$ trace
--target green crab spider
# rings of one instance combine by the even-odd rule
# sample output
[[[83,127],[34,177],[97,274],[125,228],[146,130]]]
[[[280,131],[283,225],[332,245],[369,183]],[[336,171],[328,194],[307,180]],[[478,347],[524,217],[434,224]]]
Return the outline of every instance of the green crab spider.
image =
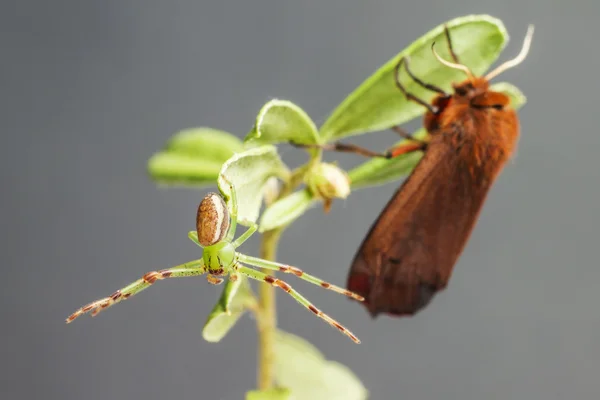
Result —
[[[198,206],[196,222],[196,231],[190,231],[187,236],[204,251],[202,258],[163,270],[147,272],[138,280],[106,297],[90,303],[77,310],[65,320],[68,324],[80,316],[89,312],[91,316],[95,316],[103,310],[144,290],[159,280],[170,278],[196,276],[207,274],[206,278],[209,283],[216,285],[221,284],[227,275],[231,281],[237,280],[240,274],[254,280],[261,281],[282,289],[303,306],[357,343],[361,342],[352,332],[314,306],[311,302],[285,282],[274,277],[246,266],[241,263],[269,270],[292,274],[308,282],[347,296],[359,301],[364,301],[363,297],[338,286],[326,282],[295,267],[241,254],[235,250],[251,237],[259,229],[255,223],[248,223],[249,228],[234,241],[238,219],[238,209],[237,198],[233,185],[223,178],[229,186],[231,195],[226,197],[231,203],[231,212],[222,196],[216,193],[208,193]]]

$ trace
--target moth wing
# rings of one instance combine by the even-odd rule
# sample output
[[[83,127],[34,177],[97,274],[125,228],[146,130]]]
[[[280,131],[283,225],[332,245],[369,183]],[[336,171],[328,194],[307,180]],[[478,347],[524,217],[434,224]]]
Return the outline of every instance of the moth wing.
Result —
[[[463,250],[476,221],[488,191],[491,182],[472,168],[465,156],[470,151],[465,148],[459,151],[449,143],[445,142],[441,134],[432,140],[419,163],[388,203],[370,230],[353,260],[347,282],[348,289],[365,297],[365,305],[373,317],[380,313],[386,313],[398,316],[414,314],[427,305],[436,293],[446,287],[454,265]]]

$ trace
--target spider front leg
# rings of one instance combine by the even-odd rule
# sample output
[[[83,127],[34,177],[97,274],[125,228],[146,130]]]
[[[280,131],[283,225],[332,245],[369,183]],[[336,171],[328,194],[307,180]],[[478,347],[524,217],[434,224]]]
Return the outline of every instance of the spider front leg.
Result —
[[[349,330],[314,306],[311,302],[294,289],[288,284],[274,277],[255,270],[237,263],[233,268],[240,273],[252,279],[265,282],[275,287],[279,287],[294,298],[299,303],[308,309],[317,316],[325,321],[342,333],[346,335],[356,343],[360,343],[360,340]]]
[[[127,299],[145,289],[153,284],[157,281],[169,278],[183,277],[203,275],[206,271],[203,260],[199,259],[171,268],[158,271],[152,271],[144,274],[142,278],[121,289],[118,290],[111,295],[105,298],[97,300],[84,306],[77,310],[66,319],[67,324],[71,322],[80,316],[91,311],[91,316],[95,316],[101,311],[123,300]]]
[[[238,205],[237,196],[235,188],[231,182],[222,174],[221,177],[229,186],[231,195],[228,196],[231,201],[230,225],[229,230],[225,238],[226,241],[231,242],[234,248],[238,247],[252,236],[258,229],[258,224],[248,221],[242,221],[249,226],[246,232],[239,237],[234,241],[233,240],[235,236],[237,226],[238,218]]]
[[[327,282],[319,278],[309,274],[295,267],[246,255],[238,253],[238,258],[240,261],[250,265],[271,270],[279,271],[285,273],[290,273],[306,281],[341,294],[342,294],[359,301],[364,301],[364,297],[345,289]]]
[[[255,223],[249,223],[250,225],[246,231],[235,240],[232,244],[234,248],[238,248],[240,246],[252,236],[258,229],[258,225]]]
[[[221,177],[228,185],[230,190],[230,194],[226,200],[231,200],[230,226],[225,239],[229,242],[231,242],[235,236],[237,226],[238,210],[237,196],[236,191],[232,183],[222,174]]]

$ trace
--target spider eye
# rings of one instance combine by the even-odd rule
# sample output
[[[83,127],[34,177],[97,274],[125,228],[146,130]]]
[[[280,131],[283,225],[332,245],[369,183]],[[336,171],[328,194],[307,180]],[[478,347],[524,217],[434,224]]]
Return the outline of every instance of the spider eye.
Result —
[[[230,215],[226,204],[222,197],[215,193],[209,193],[204,198],[199,205],[197,213],[196,226],[199,243],[204,247],[214,245],[223,239],[227,234],[230,224]]]

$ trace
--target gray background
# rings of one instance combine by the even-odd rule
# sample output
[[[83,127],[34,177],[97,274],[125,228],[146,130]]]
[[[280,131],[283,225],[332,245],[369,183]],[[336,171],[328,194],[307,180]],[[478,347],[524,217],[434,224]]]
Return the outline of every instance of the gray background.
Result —
[[[185,127],[206,125],[245,135],[261,105],[273,97],[287,98],[301,105],[318,123],[370,73],[421,34],[452,17],[485,12],[503,19],[513,39],[501,59],[507,59],[517,53],[528,22],[537,24],[532,50],[525,63],[501,77],[525,91],[530,102],[521,110],[522,138],[517,156],[497,181],[475,232],[454,273],[449,289],[415,319],[370,318],[362,308],[340,296],[288,278],[319,306],[353,329],[364,343],[356,346],[282,294],[278,296],[280,326],[315,343],[330,358],[343,362],[356,372],[376,399],[596,399],[600,394],[600,331],[597,209],[600,177],[597,159],[600,137],[597,131],[599,5],[590,1],[477,0],[404,2],[393,0],[122,1],[17,1],[1,2],[0,179],[3,190],[0,214],[2,252],[0,394],[5,399],[240,399],[255,383],[255,325],[248,316],[219,344],[204,343],[199,331],[221,290],[198,278],[165,282],[94,319],[84,318],[67,327],[63,319],[78,306],[114,291],[143,273],[197,257],[199,251],[185,236],[194,224],[195,206],[206,191],[158,189],[145,175],[146,160],[174,132]],[[321,209],[313,209],[286,232],[280,248],[280,259],[343,285],[354,251],[397,185],[356,192],[324,218]],[[380,150],[397,140],[393,134],[384,132],[351,141]],[[304,153],[282,146],[282,155],[294,165],[304,161]],[[328,155],[348,167],[363,161],[355,156]],[[242,249],[256,255],[257,237]]]

